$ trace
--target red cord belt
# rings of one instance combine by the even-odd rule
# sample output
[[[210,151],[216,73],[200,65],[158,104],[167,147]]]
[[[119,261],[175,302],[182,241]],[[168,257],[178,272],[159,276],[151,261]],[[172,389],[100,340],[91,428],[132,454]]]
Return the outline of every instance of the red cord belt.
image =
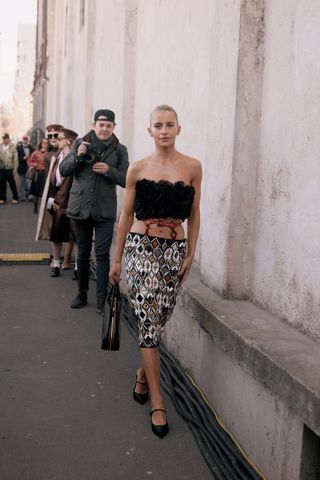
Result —
[[[175,228],[181,225],[182,221],[174,222],[167,222],[163,220],[154,218],[144,220],[146,227],[145,235],[148,235],[149,229],[151,224],[155,224],[160,227],[161,226],[169,227],[171,230],[171,239],[175,239],[177,235]]]

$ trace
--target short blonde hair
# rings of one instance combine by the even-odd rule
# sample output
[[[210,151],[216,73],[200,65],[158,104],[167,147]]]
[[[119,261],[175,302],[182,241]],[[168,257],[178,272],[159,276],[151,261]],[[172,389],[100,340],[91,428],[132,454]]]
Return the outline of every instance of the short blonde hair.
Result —
[[[152,112],[151,111],[150,118],[150,122],[151,124],[153,114],[157,112],[164,111],[169,111],[173,113],[175,115],[177,123],[179,123],[178,121],[178,117],[177,112],[170,106],[165,104],[161,104],[163,105],[156,106]]]

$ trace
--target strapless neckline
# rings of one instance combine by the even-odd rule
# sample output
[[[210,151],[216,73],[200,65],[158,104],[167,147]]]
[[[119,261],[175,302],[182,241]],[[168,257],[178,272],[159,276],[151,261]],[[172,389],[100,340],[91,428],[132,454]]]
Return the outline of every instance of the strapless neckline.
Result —
[[[146,182],[147,182],[155,184],[167,184],[173,186],[179,185],[182,186],[186,187],[190,187],[193,185],[186,184],[183,180],[179,180],[175,182],[174,182],[167,180],[164,179],[156,180],[144,178],[144,179],[139,180],[135,183]]]

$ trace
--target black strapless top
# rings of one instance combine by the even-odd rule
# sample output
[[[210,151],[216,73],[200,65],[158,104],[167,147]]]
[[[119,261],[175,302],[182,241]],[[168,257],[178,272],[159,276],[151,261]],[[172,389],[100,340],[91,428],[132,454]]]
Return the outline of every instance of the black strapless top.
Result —
[[[178,181],[174,183],[164,180],[156,181],[144,179],[137,181],[136,186],[135,213],[137,220],[145,220],[151,218],[172,218],[184,220],[189,217],[193,201],[195,190],[193,186],[187,185],[182,181]]]

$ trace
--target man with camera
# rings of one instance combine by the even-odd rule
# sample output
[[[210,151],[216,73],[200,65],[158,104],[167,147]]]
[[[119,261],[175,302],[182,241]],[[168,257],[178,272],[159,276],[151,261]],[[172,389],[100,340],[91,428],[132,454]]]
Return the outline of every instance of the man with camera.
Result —
[[[67,215],[74,220],[78,247],[78,294],[71,304],[71,308],[80,308],[87,305],[87,292],[89,288],[90,255],[92,246],[93,232],[95,232],[96,286],[97,312],[103,313],[108,284],[109,262],[109,256],[117,210],[117,201],[116,186],[125,187],[126,173],[129,165],[127,148],[120,143],[114,133],[115,123],[115,115],[113,111],[106,109],[101,109],[95,112],[93,127],[83,138],[75,140],[69,153],[59,166],[62,177],[73,175],[73,179],[68,206]]]

